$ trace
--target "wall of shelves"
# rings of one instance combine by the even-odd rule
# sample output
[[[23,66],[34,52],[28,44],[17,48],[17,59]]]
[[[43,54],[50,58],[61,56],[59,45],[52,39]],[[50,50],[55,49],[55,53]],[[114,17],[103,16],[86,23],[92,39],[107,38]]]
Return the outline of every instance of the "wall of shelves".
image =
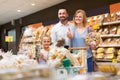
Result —
[[[97,62],[113,62],[114,59],[116,59],[116,62],[120,62],[120,18],[119,20],[120,16],[120,12],[115,12],[117,13],[108,14],[110,13],[99,15],[100,16],[106,15],[103,17],[105,18],[102,18],[102,21],[100,21],[101,19],[99,18],[98,17],[99,21],[99,23],[96,23],[100,25],[99,26],[98,25],[96,29],[96,26],[95,27],[96,30],[99,34],[100,32],[101,42],[96,50],[96,55],[95,57]],[[112,16],[113,14],[117,14],[119,16]],[[93,28],[94,26],[95,25],[96,25],[95,23],[94,25],[93,23]],[[102,49],[101,50],[101,51],[98,50]],[[95,19],[94,17],[93,19]],[[107,20],[104,20],[105,19]]]

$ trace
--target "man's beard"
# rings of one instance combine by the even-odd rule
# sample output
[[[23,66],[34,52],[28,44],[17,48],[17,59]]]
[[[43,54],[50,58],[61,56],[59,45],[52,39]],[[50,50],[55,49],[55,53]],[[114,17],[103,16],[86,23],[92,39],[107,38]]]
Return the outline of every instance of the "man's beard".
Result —
[[[65,17],[61,17],[60,20],[62,22],[66,21],[68,19]],[[62,18],[62,19],[61,20],[61,18]]]

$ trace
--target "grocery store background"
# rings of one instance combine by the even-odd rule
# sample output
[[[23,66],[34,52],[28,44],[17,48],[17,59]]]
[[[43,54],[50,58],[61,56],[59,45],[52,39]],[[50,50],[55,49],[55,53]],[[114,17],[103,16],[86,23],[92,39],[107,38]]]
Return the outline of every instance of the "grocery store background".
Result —
[[[6,51],[10,50],[12,49],[14,53],[18,53],[17,52],[21,38],[23,30],[24,32],[25,27],[29,25],[36,26],[36,25],[39,26],[43,25],[44,26],[48,26],[52,24],[58,23],[57,12],[59,8],[64,8],[68,9],[69,15],[69,20],[72,20],[72,17],[74,13],[77,9],[84,9],[87,13],[87,15],[88,17],[101,14],[108,13],[112,13],[118,11],[120,11],[120,1],[118,0],[91,0],[93,1],[87,0],[21,0],[19,3],[18,0],[0,0],[1,7],[0,8],[0,48],[2,48]],[[13,41],[11,42],[6,42],[5,37],[11,35],[13,36]],[[31,6],[28,5],[31,4]]]

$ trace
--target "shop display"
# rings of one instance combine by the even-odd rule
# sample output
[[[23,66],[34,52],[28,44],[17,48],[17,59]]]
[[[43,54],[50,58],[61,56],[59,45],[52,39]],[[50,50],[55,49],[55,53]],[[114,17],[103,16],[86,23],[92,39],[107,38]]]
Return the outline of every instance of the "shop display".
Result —
[[[19,48],[18,55],[13,55],[12,52],[8,51],[9,52],[5,53],[0,52],[0,69],[1,69],[5,70],[3,72],[0,70],[0,80],[10,80],[8,79],[14,80],[18,80],[16,79],[23,80],[38,80],[36,79],[43,80],[61,80],[62,78],[66,78],[62,80],[80,80],[80,79],[84,80],[88,79],[93,80],[107,80],[107,77],[103,74],[105,73],[111,73],[118,76],[120,75],[120,70],[116,64],[99,64],[98,67],[100,72],[96,73],[86,74],[84,73],[87,73],[87,56],[86,47],[70,48],[67,49],[62,47],[60,47],[64,45],[64,41],[63,39],[59,40],[56,46],[58,47],[54,48],[49,57],[47,63],[47,68],[46,66],[42,66],[38,64],[37,60],[35,60],[39,51],[38,49],[41,49],[41,37],[45,35],[51,36],[50,35],[50,29],[45,28],[45,27],[42,26],[36,29],[32,28],[27,28],[23,34],[20,44]],[[107,13],[108,14],[104,14],[92,17],[88,19],[88,25],[93,26],[96,30],[96,32],[91,32],[86,36],[85,40],[88,46],[90,44],[94,44],[98,47],[96,50],[95,60],[99,62],[113,62],[114,58],[118,63],[120,60],[120,15],[119,13],[115,13],[111,14]],[[102,71],[103,73],[102,75],[101,73]],[[73,53],[70,52],[72,51]],[[85,74],[80,74],[83,73]]]
[[[119,17],[117,13],[118,13],[118,12],[110,14],[109,13],[103,14],[102,19],[103,17],[102,22],[103,23],[99,23],[102,25],[98,25],[101,27],[95,28],[98,33],[100,33],[101,41],[100,39],[100,44],[99,44],[97,49],[96,52],[96,56],[95,56],[97,61],[111,61],[112,63],[112,60],[117,58],[118,56],[117,52],[120,48],[120,37],[119,33],[120,29],[119,31],[120,21],[118,19]]]
[[[48,36],[50,35],[49,31],[50,32],[48,29],[42,26],[38,28],[32,28],[30,27],[26,28],[25,32],[24,32],[20,43],[19,48],[18,54],[25,54],[29,56],[31,58],[36,58],[38,51],[37,53],[37,49],[40,49],[41,47],[41,37],[45,35],[49,35]]]

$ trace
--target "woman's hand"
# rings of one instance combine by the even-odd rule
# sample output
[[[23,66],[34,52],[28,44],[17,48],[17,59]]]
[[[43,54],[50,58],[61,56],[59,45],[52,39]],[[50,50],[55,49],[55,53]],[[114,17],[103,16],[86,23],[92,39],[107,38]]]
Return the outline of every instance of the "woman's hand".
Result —
[[[94,42],[92,42],[89,44],[91,49],[94,50],[96,49],[96,43]]]
[[[73,38],[73,32],[69,29],[71,28],[68,28],[67,37],[71,39]]]

